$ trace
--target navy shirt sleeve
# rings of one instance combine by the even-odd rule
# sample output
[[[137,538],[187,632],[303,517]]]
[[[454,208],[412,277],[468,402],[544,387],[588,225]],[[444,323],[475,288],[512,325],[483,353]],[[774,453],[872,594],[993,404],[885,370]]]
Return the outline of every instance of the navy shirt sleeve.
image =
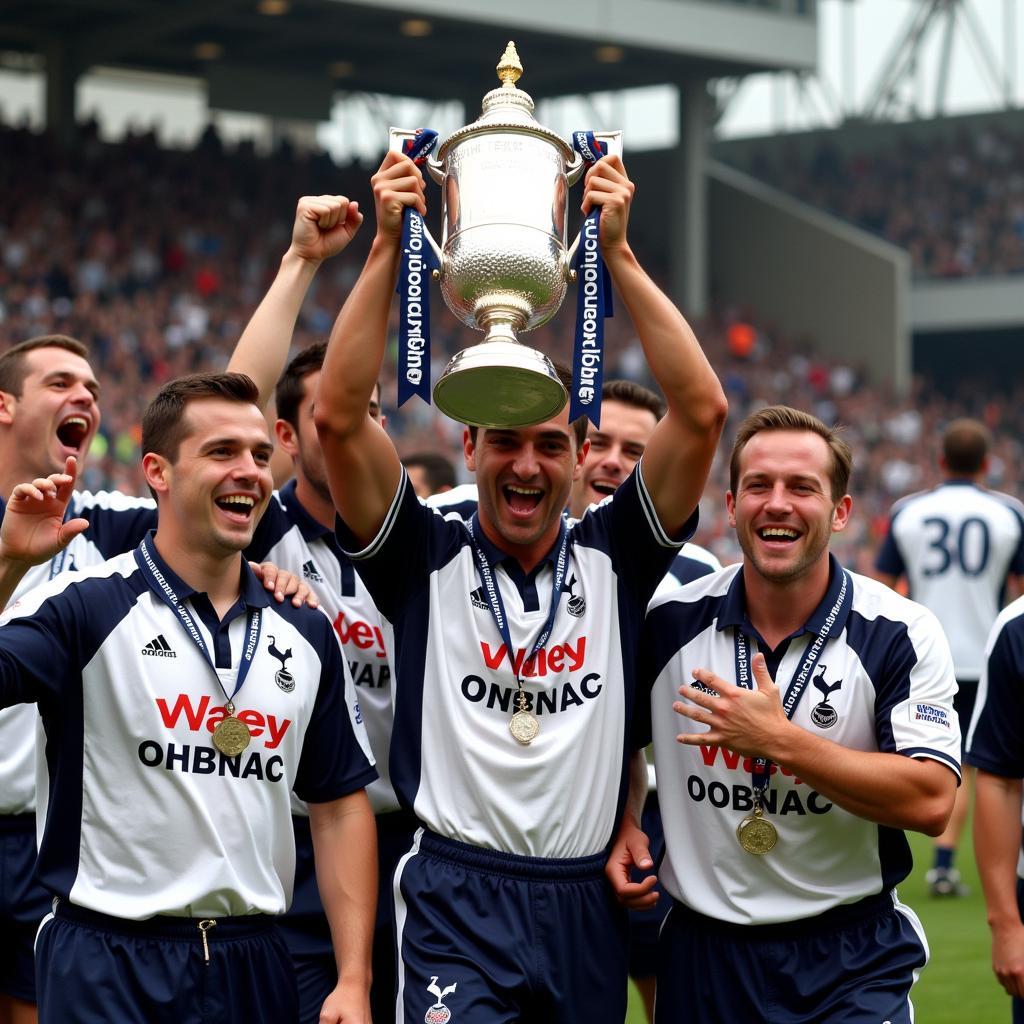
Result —
[[[106,559],[136,548],[150,531],[157,527],[157,512],[155,504],[151,499],[132,498],[116,492],[76,492],[69,510],[69,516],[87,519],[90,525],[84,536]]]
[[[354,733],[345,692],[348,673],[342,657],[340,645],[328,618],[319,612],[311,612],[320,620],[316,648],[321,658],[321,675],[312,715],[305,734],[293,791],[306,802],[324,802],[340,798],[366,786],[377,778],[377,773],[368,760]]]
[[[642,481],[642,460],[611,498],[588,510],[574,528],[574,543],[605,550],[610,557],[619,581],[634,598],[647,604],[682,546],[693,535],[698,521],[698,510],[694,511],[677,538],[668,537],[661,525],[652,501]]]
[[[362,551],[358,550],[359,543],[339,517],[335,526],[340,547],[356,562],[357,570],[379,611],[393,623],[403,607],[423,593],[432,572],[448,563],[468,540],[468,532],[461,522],[446,519],[418,499],[404,470],[396,494],[379,533]]]
[[[877,571],[894,576],[900,576],[905,574],[905,564],[895,539],[894,532],[895,516],[890,521],[888,531],[876,557],[875,567]]]
[[[1009,778],[1024,778],[1024,618],[1008,620],[993,644],[984,671],[984,678],[966,757],[968,763],[987,772]]]

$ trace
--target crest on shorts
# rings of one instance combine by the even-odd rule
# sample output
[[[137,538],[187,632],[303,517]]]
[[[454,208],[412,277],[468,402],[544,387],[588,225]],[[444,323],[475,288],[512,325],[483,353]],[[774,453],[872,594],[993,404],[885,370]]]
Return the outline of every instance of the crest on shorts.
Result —
[[[836,710],[829,702],[828,698],[835,691],[839,690],[842,684],[842,680],[830,684],[823,678],[828,666],[822,664],[819,669],[818,673],[812,680],[812,684],[822,695],[822,700],[812,708],[810,716],[813,723],[822,729],[828,729],[835,725],[838,719],[838,714]]]
[[[443,1002],[444,997],[450,993],[456,991],[457,983],[441,988],[437,985],[438,977],[433,975],[426,990],[436,997],[436,1002],[427,1009],[424,1020],[426,1024],[447,1024],[451,1020],[452,1014],[450,1010]]]

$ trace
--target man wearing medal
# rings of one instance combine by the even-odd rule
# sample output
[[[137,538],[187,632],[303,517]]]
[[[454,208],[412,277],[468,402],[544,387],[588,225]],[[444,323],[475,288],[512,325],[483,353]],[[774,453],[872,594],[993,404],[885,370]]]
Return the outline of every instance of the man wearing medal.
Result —
[[[170,382],[148,407],[143,423],[144,472],[160,508],[157,529],[138,548],[90,570],[63,575],[8,608],[0,628],[0,705],[35,701],[43,719],[50,783],[37,874],[57,899],[37,938],[40,1021],[68,1024],[169,1024],[212,1014],[225,1021],[278,1023],[298,1017],[291,962],[273,924],[289,901],[295,859],[290,823],[291,791],[308,801],[322,893],[338,958],[340,982],[323,1007],[322,1022],[368,1022],[369,952],[376,880],[373,818],[363,787],[375,777],[331,622],[320,611],[273,604],[241,556],[271,493],[270,444],[254,383],[241,374],[206,374]],[[74,482],[75,461],[69,458],[66,472],[15,487],[0,533],[0,603],[7,602],[28,566],[50,558],[89,525],[85,519],[63,519]],[[289,666],[282,686],[281,653]]]
[[[618,157],[601,160],[587,176],[583,208],[601,207],[600,240],[608,268],[641,338],[651,369],[667,397],[669,412],[651,436],[643,461],[613,499],[569,527],[561,515],[586,456],[585,421],[569,424],[567,412],[530,428],[470,431],[463,454],[478,483],[479,509],[467,525],[456,515],[445,518],[418,502],[390,439],[365,412],[383,358],[406,206],[425,212],[423,180],[409,159],[390,152],[373,180],[378,229],[369,258],[332,332],[314,412],[339,517],[339,542],[354,558],[380,612],[394,629],[395,717],[390,764],[395,792],[423,825],[394,876],[399,956],[398,1022],[453,1019],[481,1024],[527,1020],[622,1023],[626,1004],[625,921],[602,876],[604,855],[617,819],[632,726],[633,662],[645,606],[689,531],[727,409],[721,388],[684,318],[641,270],[625,238],[633,188]]]
[[[853,503],[847,491],[852,459],[849,448],[836,432],[806,413],[780,405],[760,410],[739,425],[731,459],[727,508],[744,554],[743,561],[654,601],[647,620],[644,677],[652,684],[648,733],[653,739],[667,849],[659,878],[674,900],[659,941],[657,1009],[668,1020],[681,1019],[699,998],[701,1024],[766,1021],[910,1024],[910,989],[928,954],[919,920],[896,896],[895,887],[912,869],[905,828],[937,836],[949,819],[959,778],[959,728],[953,706],[955,685],[949,647],[934,615],[875,581],[849,572],[829,552],[830,536],[846,528]],[[623,902],[637,907],[649,903],[653,877],[630,884],[627,868],[650,860],[631,803],[609,862],[609,874]]]

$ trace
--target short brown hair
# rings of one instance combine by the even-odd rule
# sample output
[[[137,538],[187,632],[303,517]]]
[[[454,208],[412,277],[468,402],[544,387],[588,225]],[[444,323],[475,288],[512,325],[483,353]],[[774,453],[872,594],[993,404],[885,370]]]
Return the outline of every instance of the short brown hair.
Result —
[[[575,440],[577,451],[582,447],[587,435],[587,417],[584,415],[571,422],[569,426]],[[566,365],[554,359],[552,363],[557,374],[566,391],[571,394],[572,388],[572,372]],[[469,424],[468,429],[472,440],[475,446],[477,436],[477,427]]]
[[[28,373],[24,358],[27,353],[41,348],[59,348],[70,352],[88,361],[90,351],[83,343],[67,335],[53,334],[34,337],[13,346],[0,356],[0,391],[11,394],[20,399],[25,379]]]
[[[178,378],[165,384],[145,410],[142,423],[142,452],[161,455],[172,463],[177,460],[181,443],[190,430],[185,417],[186,406],[191,402],[204,399],[220,399],[259,406],[259,390],[250,377],[240,373],[201,373]]]
[[[980,421],[964,418],[951,422],[943,435],[943,453],[949,473],[960,476],[974,476],[981,471],[990,448],[992,439],[989,431]]]
[[[738,487],[740,457],[747,443],[758,433],[769,431],[806,431],[816,434],[824,439],[831,453],[832,463],[830,474],[832,499],[837,502],[847,493],[852,469],[852,453],[848,444],[839,436],[838,429],[829,427],[815,416],[788,406],[777,405],[764,408],[746,417],[738,427],[730,459],[730,489],[735,496]]]
[[[663,398],[655,392],[635,382],[624,379],[614,379],[604,383],[602,390],[602,401],[614,401],[651,412],[658,422],[665,416],[667,407]]]
[[[325,342],[317,342],[298,353],[289,363],[276,385],[275,400],[277,416],[297,428],[298,424],[298,411],[304,397],[305,388],[304,383],[306,378],[322,369],[327,347]]]

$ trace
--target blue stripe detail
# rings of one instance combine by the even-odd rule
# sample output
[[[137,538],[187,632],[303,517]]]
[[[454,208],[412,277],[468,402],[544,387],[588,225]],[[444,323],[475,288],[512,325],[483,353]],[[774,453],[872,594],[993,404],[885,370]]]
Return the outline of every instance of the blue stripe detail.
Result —
[[[910,757],[931,759],[942,762],[952,768],[959,778],[961,773],[959,762],[954,758],[940,751],[925,747],[917,747],[913,748],[905,748],[899,751],[901,755]]]

